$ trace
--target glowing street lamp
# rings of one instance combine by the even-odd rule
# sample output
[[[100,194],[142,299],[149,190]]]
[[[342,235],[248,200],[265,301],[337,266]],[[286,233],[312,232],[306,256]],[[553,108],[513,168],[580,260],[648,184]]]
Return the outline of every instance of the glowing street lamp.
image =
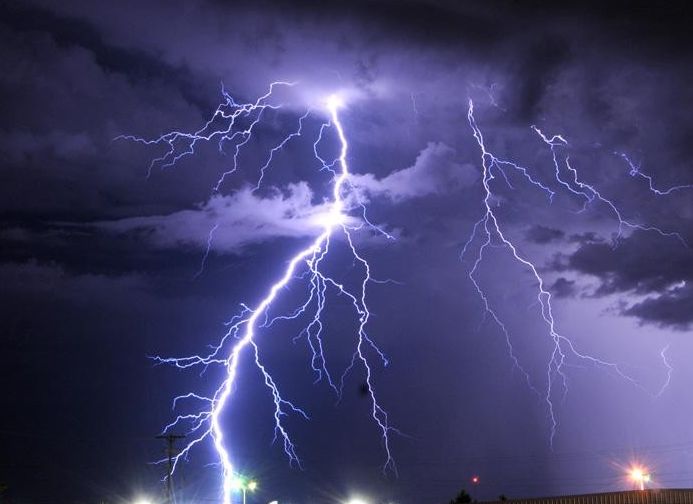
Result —
[[[631,469],[629,474],[631,481],[632,479],[642,492],[645,488],[645,483],[650,482],[651,476],[645,468],[636,466]]]
[[[256,490],[258,486],[257,482],[253,480],[249,480],[245,478],[241,477],[236,477],[233,481],[233,490],[239,490],[242,492],[243,504],[246,504],[246,493],[248,490],[252,492]]]

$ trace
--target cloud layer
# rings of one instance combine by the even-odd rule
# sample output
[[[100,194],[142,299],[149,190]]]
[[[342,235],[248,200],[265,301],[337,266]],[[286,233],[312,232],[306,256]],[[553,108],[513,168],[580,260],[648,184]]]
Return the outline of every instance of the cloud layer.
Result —
[[[598,283],[592,295],[601,296],[631,294],[646,299],[631,303],[624,303],[620,313],[635,317],[642,321],[686,329],[693,323],[693,290],[690,285],[693,280],[693,253],[680,243],[663,246],[662,237],[655,233],[638,231],[614,243],[592,236],[580,240],[578,248],[573,252],[557,256],[555,266],[557,271],[571,271],[596,279]],[[559,290],[565,293],[566,282],[560,282]]]
[[[166,215],[127,218],[119,220],[96,223],[97,227],[115,233],[135,233],[155,247],[168,248],[185,247],[206,248],[212,232],[211,250],[222,252],[238,252],[247,245],[261,243],[278,238],[294,238],[315,235],[322,231],[330,208],[329,203],[313,204],[313,193],[305,182],[289,185],[285,191],[274,190],[267,198],[259,196],[248,186],[228,196],[216,195],[195,209],[177,211]]]

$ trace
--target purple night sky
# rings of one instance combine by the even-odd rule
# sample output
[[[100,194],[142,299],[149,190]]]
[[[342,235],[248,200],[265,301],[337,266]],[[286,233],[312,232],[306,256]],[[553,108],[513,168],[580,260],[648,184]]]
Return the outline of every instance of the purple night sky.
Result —
[[[191,355],[218,341],[241,304],[257,305],[296,253],[317,237],[330,192],[330,176],[316,164],[312,146],[325,115],[318,109],[305,120],[305,132],[277,153],[259,191],[252,190],[268,151],[295,128],[300,117],[334,92],[345,97],[340,116],[349,144],[350,185],[367,207],[368,219],[395,239],[365,229],[355,243],[379,281],[368,288],[368,334],[390,360],[387,368],[373,358],[373,385],[393,427],[389,444],[400,474],[383,474],[384,453],[361,368],[348,375],[340,401],[324,380],[315,384],[306,341],[293,342],[303,325],[290,321],[260,332],[257,339],[265,362],[285,394],[310,414],[309,422],[295,416],[285,419],[304,469],[291,468],[279,442],[273,444],[272,399],[251,358],[241,358],[230,410],[221,417],[237,471],[257,477],[261,487],[248,502],[338,503],[358,493],[373,503],[445,504],[464,487],[479,500],[628,489],[627,468],[637,461],[651,469],[654,487],[693,487],[693,340],[693,144],[693,11],[669,2],[665,8],[646,2],[583,2],[547,9],[538,1],[355,0],[350,2],[217,0],[101,2],[32,0],[0,3],[1,71],[0,295],[2,412],[0,425],[0,501],[12,503],[129,503],[139,495],[163,496],[162,442],[154,438],[176,415],[170,401],[180,393],[212,394],[224,376],[224,368],[182,370],[158,364],[149,357]],[[551,198],[516,170],[495,171],[488,202],[505,235],[536,268],[551,295],[556,328],[581,353],[615,365],[602,365],[569,354],[564,364],[565,390],[548,364],[554,346],[541,314],[534,275],[495,240],[487,248],[474,276],[508,333],[517,367],[500,326],[487,312],[470,276],[482,237],[467,255],[460,254],[485,210],[481,151],[467,118],[469,99],[487,151],[525,167],[556,194]],[[239,168],[217,192],[211,190],[231,163],[233,148],[221,154],[215,142],[203,143],[172,167],[148,166],[166,147],[113,139],[125,133],[151,139],[170,131],[196,131],[212,116],[224,89],[240,102],[256,101],[277,80],[297,82],[271,97],[284,108],[268,113],[239,159]],[[180,504],[219,502],[220,468],[211,442],[197,445],[175,475]],[[349,365],[356,324],[339,296],[324,312],[326,355],[337,376]],[[590,203],[556,180],[552,151],[532,127],[568,141],[554,150],[563,169],[568,164],[628,221],[642,228],[621,227],[614,208],[596,198]],[[349,284],[352,261],[339,241],[327,266]],[[305,297],[305,283],[287,286],[275,310],[289,312]],[[554,437],[545,395],[550,374],[556,382],[550,396],[558,424]],[[323,147],[333,158],[338,142],[328,133]],[[217,227],[201,272],[210,229]]]

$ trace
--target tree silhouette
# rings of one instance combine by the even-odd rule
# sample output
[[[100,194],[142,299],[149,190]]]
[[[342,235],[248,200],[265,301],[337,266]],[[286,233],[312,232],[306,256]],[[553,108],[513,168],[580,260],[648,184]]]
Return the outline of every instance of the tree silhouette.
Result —
[[[467,504],[472,502],[472,497],[465,491],[467,490],[462,489],[454,499],[449,502],[449,504]]]

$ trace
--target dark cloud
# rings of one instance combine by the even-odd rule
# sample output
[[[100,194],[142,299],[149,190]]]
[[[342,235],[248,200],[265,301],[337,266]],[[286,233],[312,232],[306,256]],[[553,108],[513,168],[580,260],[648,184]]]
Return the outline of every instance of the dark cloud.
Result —
[[[576,282],[572,280],[569,280],[563,277],[559,277],[550,287],[550,291],[558,298],[566,298],[573,297],[576,292]]]
[[[599,294],[610,294],[616,292],[631,291],[642,294],[665,289],[683,280],[691,279],[693,272],[692,264],[693,258],[689,249],[683,246],[663,247],[658,233],[638,232],[615,243],[596,243],[584,245],[568,257],[566,268],[604,279],[598,291]]]
[[[532,42],[524,59],[517,63],[516,74],[526,76],[521,79],[515,96],[517,101],[515,105],[519,121],[533,121],[540,112],[541,103],[544,97],[546,88],[554,82],[560,71],[569,61],[571,57],[571,44],[564,36],[549,34],[545,38]]]
[[[540,225],[536,225],[529,228],[525,233],[525,237],[528,241],[539,244],[546,244],[551,242],[560,241],[565,237],[565,233],[561,230]]]
[[[646,300],[623,309],[624,314],[637,317],[644,321],[656,322],[663,325],[684,326],[693,320],[693,312],[689,309],[691,304],[691,288],[685,286],[693,280],[693,254],[690,249],[681,244],[664,246],[661,236],[654,232],[638,231],[627,237],[612,243],[602,241],[583,240],[575,252],[559,258],[555,268],[561,271],[573,271],[594,277],[600,282],[593,294],[603,296],[618,293],[630,293],[649,296]]]
[[[693,322],[693,288],[689,282],[680,282],[680,286],[676,286],[665,292],[656,296],[650,296],[643,301],[637,303],[623,311],[624,314],[635,317],[644,322],[649,322],[664,326],[672,327],[683,330],[688,330]]]

